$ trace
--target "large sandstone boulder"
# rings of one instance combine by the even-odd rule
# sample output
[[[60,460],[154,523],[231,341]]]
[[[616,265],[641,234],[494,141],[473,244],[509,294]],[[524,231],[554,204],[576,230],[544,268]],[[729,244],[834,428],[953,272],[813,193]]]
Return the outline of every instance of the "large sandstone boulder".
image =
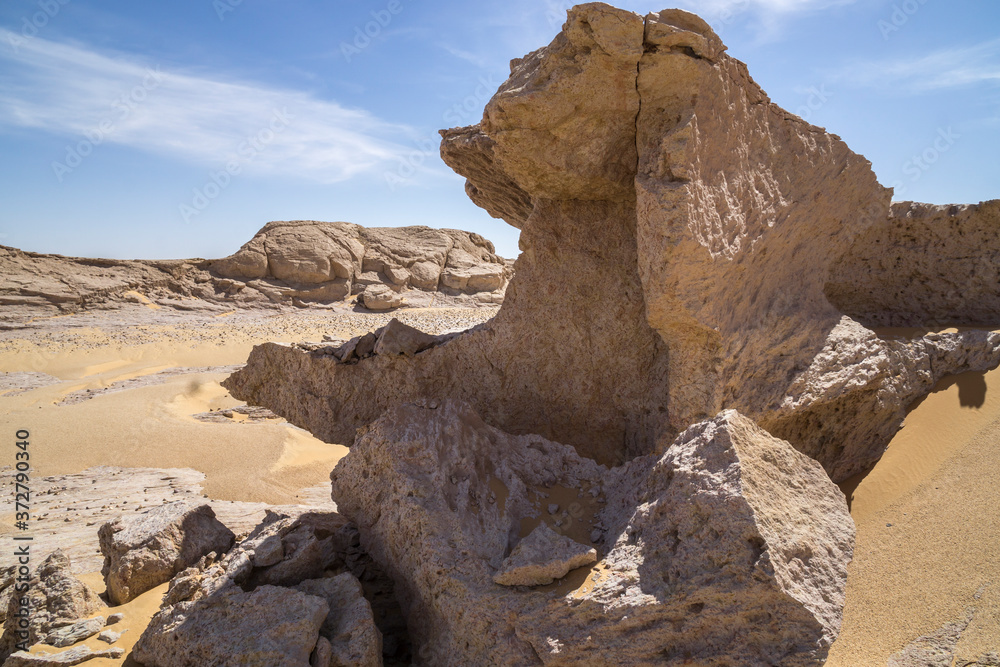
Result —
[[[53,630],[68,626],[104,610],[108,607],[95,591],[71,574],[71,561],[61,550],[56,550],[43,561],[27,580],[28,589],[26,596],[13,591],[8,600],[2,638],[0,638],[0,661],[8,657],[19,645],[29,647],[42,640]]]
[[[100,547],[105,559],[102,571],[107,587],[109,600],[115,605],[126,603],[144,592],[168,581],[178,572],[194,564],[211,552],[221,554],[233,546],[234,534],[215,518],[215,513],[209,505],[182,501],[164,505],[134,517],[120,517],[101,526],[99,533]]]
[[[269,408],[327,441],[342,442],[396,404],[424,397],[468,400],[488,423],[511,433],[539,433],[609,465],[657,451],[684,429],[725,409],[736,409],[820,461],[837,482],[863,471],[880,457],[907,406],[945,374],[996,367],[1000,353],[992,336],[967,330],[941,338],[904,340],[866,328],[876,325],[997,324],[996,203],[949,210],[905,203],[890,208],[891,192],[878,183],[868,161],[840,139],[775,106],[702,19],[677,9],[640,16],[599,2],[571,8],[564,28],[549,45],[511,62],[511,75],[486,106],[481,124],[442,131],[441,157],[466,179],[472,201],[521,230],[521,255],[498,316],[484,326],[410,358],[371,357],[354,364],[333,364],[299,349],[267,344],[254,349],[246,367],[225,382],[235,397]],[[440,274],[444,284],[493,286],[495,279],[454,251]]]
[[[581,457],[571,448],[532,435],[512,436],[487,425],[466,405],[452,401],[401,405],[365,430],[332,474],[334,497],[342,513],[358,523],[364,548],[395,578],[416,646],[418,664],[451,665],[486,664],[621,664],[748,664],[820,665],[838,631],[854,531],[844,497],[818,464],[731,410],[685,431],[661,457],[647,456],[610,470]],[[544,589],[500,585],[493,579],[510,564],[509,555],[533,551],[520,546],[542,525],[598,553],[601,560]]]

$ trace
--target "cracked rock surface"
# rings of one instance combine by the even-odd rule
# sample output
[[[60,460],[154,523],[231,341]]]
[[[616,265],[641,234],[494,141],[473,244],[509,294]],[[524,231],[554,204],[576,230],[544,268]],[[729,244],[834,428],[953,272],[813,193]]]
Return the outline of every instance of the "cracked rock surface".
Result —
[[[510,77],[490,100],[479,125],[442,131],[441,157],[466,179],[472,201],[521,230],[521,253],[501,310],[491,322],[410,358],[372,357],[344,366],[283,346],[265,343],[225,384],[237,398],[269,408],[328,442],[348,443],[356,431],[402,401],[455,398],[470,402],[486,422],[513,434],[533,433],[574,446],[583,455],[613,466],[643,454],[660,453],[687,426],[734,408],[821,462],[837,482],[863,471],[878,459],[896,429],[905,406],[931,388],[934,376],[996,367],[1000,358],[994,339],[983,332],[901,344],[869,329],[877,325],[995,324],[996,283],[990,271],[1000,247],[995,234],[996,203],[948,208],[907,203],[890,205],[891,192],[878,183],[869,163],[840,139],[773,104],[702,19],[677,9],[640,16],[599,2],[571,8],[564,28],[549,45],[512,61]],[[964,296],[938,262],[965,265],[970,293]],[[868,353],[886,361],[866,369],[855,360]],[[846,369],[863,371],[844,387]]]
[[[512,436],[486,425],[467,404],[447,402],[400,405],[364,431],[332,475],[335,501],[343,514],[358,524],[363,548],[392,576],[409,623],[418,664],[682,664],[692,659],[703,665],[746,664],[820,665],[838,630],[854,530],[843,495],[816,463],[731,410],[685,431],[662,457],[647,456],[610,470],[578,456],[573,448],[530,435]],[[597,552],[599,562],[545,588],[499,586],[494,580],[507,557],[541,524]],[[566,516],[546,510],[551,503],[570,508]]]

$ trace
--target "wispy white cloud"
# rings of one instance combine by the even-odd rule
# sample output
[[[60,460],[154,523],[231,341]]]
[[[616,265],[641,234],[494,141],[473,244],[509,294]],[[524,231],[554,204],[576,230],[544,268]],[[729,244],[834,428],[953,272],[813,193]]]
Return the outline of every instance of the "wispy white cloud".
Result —
[[[378,174],[397,165],[412,149],[413,128],[385,122],[365,110],[351,109],[300,90],[289,90],[213,76],[171,71],[129,55],[99,53],[82,46],[49,41],[39,37],[27,40],[0,28],[0,128],[30,128],[78,139],[101,137],[99,143],[110,142],[214,166],[239,158],[240,147],[249,138],[263,136],[269,139],[249,163],[242,157],[243,168],[259,173],[292,175],[320,182],[339,182],[363,173]],[[267,134],[278,112],[289,121],[271,136]]]
[[[481,68],[486,68],[490,65],[486,58],[476,54],[456,47],[446,43],[438,43],[438,46],[451,56],[470,63]]]
[[[831,78],[849,84],[913,93],[923,93],[986,84],[1000,84],[1000,38],[975,45],[937,50],[920,56],[874,61],[858,61],[851,63],[831,74]]]

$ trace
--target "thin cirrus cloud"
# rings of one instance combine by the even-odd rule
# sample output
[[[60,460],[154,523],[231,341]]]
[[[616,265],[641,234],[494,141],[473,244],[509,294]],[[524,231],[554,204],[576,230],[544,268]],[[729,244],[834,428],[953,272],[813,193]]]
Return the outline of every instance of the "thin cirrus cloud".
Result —
[[[925,55],[867,62],[855,62],[833,73],[832,78],[850,84],[914,94],[927,93],[972,86],[993,85],[1000,84],[1000,38],[975,45],[940,49]]]
[[[309,93],[167,71],[127,56],[97,53],[83,47],[35,38],[24,40],[4,29],[0,33],[0,122],[0,128],[28,128],[68,137],[68,147],[82,141],[115,143],[218,168],[235,159],[245,169],[262,174],[283,174],[324,183],[340,182],[363,173],[375,174],[395,168],[412,150],[413,129],[383,121],[364,110],[346,108],[334,102],[318,99]],[[256,139],[256,151],[241,150],[249,139]]]

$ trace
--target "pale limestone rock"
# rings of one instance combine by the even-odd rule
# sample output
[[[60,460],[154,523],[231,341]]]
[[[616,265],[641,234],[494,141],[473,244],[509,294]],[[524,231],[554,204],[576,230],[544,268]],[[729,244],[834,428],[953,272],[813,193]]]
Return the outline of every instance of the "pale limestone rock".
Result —
[[[320,635],[329,642],[331,659],[326,663],[334,667],[379,667],[382,663],[382,636],[374,622],[371,606],[365,598],[361,584],[352,574],[346,572],[334,577],[304,581],[293,588],[298,591],[324,599],[328,604],[330,610],[320,629]]]
[[[327,603],[322,599],[290,589],[271,586],[262,586],[250,592],[232,588],[194,602],[185,602],[163,609],[154,616],[133,649],[133,657],[146,667],[167,667],[193,665],[232,664],[261,667],[308,667],[310,655],[317,643],[320,628],[329,611]]]
[[[689,429],[659,458],[647,455],[611,471],[580,457],[569,447],[534,436],[512,436],[488,426],[468,407],[451,400],[396,407],[364,431],[332,474],[334,498],[343,513],[358,523],[364,548],[395,578],[422,664],[679,664],[692,660],[708,663],[819,665],[838,631],[854,531],[844,497],[818,464],[731,410]],[[564,586],[553,590],[496,586],[492,580],[526,524],[556,521],[543,509],[558,495],[569,520],[556,530],[585,545],[595,529],[603,535],[598,564],[569,575]]]
[[[963,617],[945,625],[935,632],[918,638],[890,657],[887,667],[952,667],[955,663],[955,652],[962,635],[972,620],[974,613],[970,608]]]
[[[1000,333],[976,330],[935,333],[911,337],[889,333],[880,336],[845,316],[830,332],[823,348],[810,364],[791,384],[780,406],[767,412],[760,422],[769,432],[799,445],[799,450],[824,463],[833,480],[842,480],[872,467],[883,454],[886,444],[899,429],[912,402],[933,389],[937,382],[947,375],[972,371],[984,371],[995,367],[1000,356]]]
[[[405,303],[404,298],[397,292],[385,285],[374,285],[366,288],[362,294],[363,302],[365,307],[371,310],[387,310],[400,307]]]
[[[33,654],[21,651],[14,653],[3,663],[4,667],[54,667],[76,665],[98,658],[119,659],[124,655],[124,650],[119,648],[111,648],[95,651],[86,646],[81,646],[62,652],[51,654]]]
[[[341,629],[328,635],[336,650],[342,649],[351,655],[379,655],[382,650],[382,637],[388,638],[387,655],[408,651],[405,623],[399,610],[392,581],[361,549],[357,528],[345,518],[336,513],[303,511],[281,513],[269,512],[264,521],[216,563],[205,562],[181,572],[172,579],[163,601],[163,610],[185,603],[201,601],[235,588],[252,589],[265,585],[286,587],[311,586],[316,590],[303,591],[339,601],[339,606],[331,605],[330,627]],[[341,578],[345,573],[354,581],[360,580],[364,593],[364,599],[355,598],[349,581]],[[311,580],[331,581],[330,590],[320,593],[328,584],[302,584]],[[354,639],[347,638],[345,628],[351,628]],[[374,626],[368,626],[366,619],[373,619]]]
[[[563,577],[572,570],[595,563],[597,559],[597,549],[586,546],[557,533],[545,523],[540,523],[529,535],[520,541],[508,557],[504,561],[493,579],[495,583],[507,586],[532,586],[545,585]]]
[[[303,506],[277,507],[259,503],[206,500],[202,486],[205,474],[191,469],[124,468],[112,466],[99,466],[76,473],[32,478],[34,518],[32,524],[33,534],[32,553],[45,554],[60,549],[71,561],[72,574],[100,571],[105,560],[100,551],[98,527],[126,512],[134,515],[180,500],[211,504],[219,520],[236,533],[247,533],[260,523],[268,510],[295,512],[317,510],[324,498],[310,499],[311,509]],[[0,498],[0,513],[14,511],[14,495]],[[0,471],[0,485],[10,483],[16,471]],[[74,520],[70,522],[63,521],[66,507],[72,507]],[[1,601],[5,591],[0,591]]]
[[[234,536],[232,532],[217,519],[210,505],[181,501],[167,504],[136,516],[118,518],[101,526],[99,531],[100,547],[105,559],[102,571],[107,587],[109,599],[115,604],[124,604],[142,593],[170,580],[176,573],[195,563],[209,552],[223,553],[233,545]]]
[[[96,592],[71,574],[71,561],[62,551],[57,550],[48,556],[34,572],[28,582],[27,606],[22,607],[23,595],[12,595],[9,600],[3,634],[0,640],[0,659],[10,655],[18,644],[33,645],[38,642],[54,629],[69,625],[103,610],[107,607]],[[27,628],[18,622],[28,617]]]
[[[127,630],[127,629],[121,631],[103,630],[98,635],[98,640],[110,644],[116,643]]]
[[[322,635],[317,639],[317,644],[310,658],[310,667],[330,667],[332,656],[332,648],[328,639]]]
[[[51,630],[41,641],[46,644],[58,648],[67,647],[97,634],[102,630],[106,623],[106,619],[102,615],[95,618],[78,621],[70,625]]]

